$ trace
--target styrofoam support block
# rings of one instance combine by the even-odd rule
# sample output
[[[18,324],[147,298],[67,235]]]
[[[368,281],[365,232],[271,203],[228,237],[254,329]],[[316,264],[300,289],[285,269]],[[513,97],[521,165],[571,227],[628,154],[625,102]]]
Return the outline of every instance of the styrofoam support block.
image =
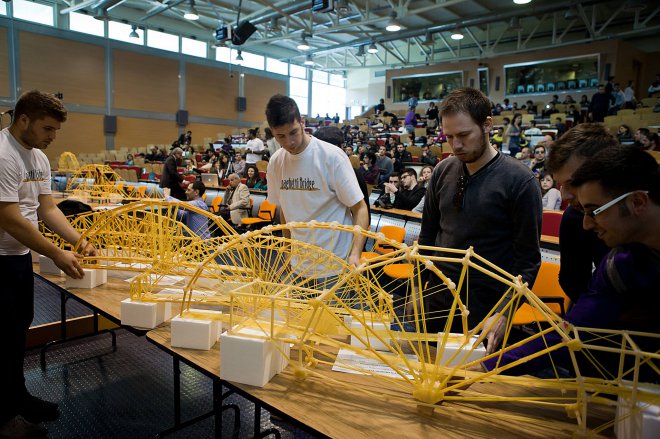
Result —
[[[350,320],[350,325],[352,332],[356,333],[363,340],[367,340],[372,349],[380,351],[390,351],[389,340],[386,336],[389,325],[381,322],[368,322],[368,327],[373,330],[366,329],[362,322]],[[358,337],[351,335],[351,346],[368,348]],[[387,344],[382,343],[375,335],[373,331],[378,331],[380,336]]]
[[[486,354],[486,348],[482,343],[475,347],[478,337],[474,336],[470,338],[466,345],[458,341],[452,341],[452,339],[457,340],[463,339],[465,336],[462,334],[454,333],[450,333],[450,338],[444,347],[440,364],[448,366],[455,366],[459,364],[464,364],[483,358]],[[444,334],[444,333],[438,333],[438,351],[440,351]],[[458,350],[458,354],[450,361],[449,360]],[[470,351],[474,346],[474,350]]]
[[[121,302],[121,323],[124,325],[142,328],[152,329],[171,318],[171,303],[167,302],[139,302],[126,299]]]
[[[93,269],[83,268],[84,273],[84,277],[81,279],[74,279],[67,276],[65,284],[65,288],[79,288],[90,289],[103,284],[107,283],[107,270],[103,269]]]
[[[281,372],[288,364],[288,359],[290,355],[290,345],[287,343],[265,339],[252,338],[244,335],[256,335],[263,336],[262,332],[249,329],[243,329],[234,334],[225,333],[221,335],[220,346],[221,366],[220,379],[260,387],[268,383],[272,377]]]
[[[56,266],[52,259],[42,255],[38,256],[39,263],[39,267],[40,273],[44,274],[48,274],[63,275],[62,270]]]
[[[641,402],[631,402],[629,399],[619,396],[616,414],[615,434],[618,439],[655,439],[660,437],[660,406],[656,405],[651,405]]]
[[[208,350],[215,344],[220,335],[222,325],[219,320],[204,320],[175,316],[171,321],[171,343],[172,347],[177,347],[193,349]],[[204,313],[222,315],[221,311],[204,310]]]
[[[40,262],[40,259],[39,259],[41,255],[37,252],[33,250],[30,250],[31,255],[32,259],[32,262],[35,263]]]

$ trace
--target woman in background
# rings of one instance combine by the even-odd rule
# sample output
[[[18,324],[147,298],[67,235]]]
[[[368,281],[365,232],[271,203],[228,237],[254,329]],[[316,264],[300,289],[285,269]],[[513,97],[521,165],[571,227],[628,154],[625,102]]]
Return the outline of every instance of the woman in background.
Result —
[[[543,209],[552,210],[560,210],[562,200],[560,191],[556,188],[555,182],[551,174],[545,172],[541,174],[539,179],[542,191],[542,197]]]

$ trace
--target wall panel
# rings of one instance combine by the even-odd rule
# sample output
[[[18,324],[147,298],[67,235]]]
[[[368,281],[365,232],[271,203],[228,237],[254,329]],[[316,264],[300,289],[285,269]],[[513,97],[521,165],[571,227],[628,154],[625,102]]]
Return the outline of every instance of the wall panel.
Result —
[[[200,116],[231,119],[237,119],[236,100],[238,93],[238,73],[231,78],[228,71],[221,68],[215,68],[191,64],[186,64],[186,106],[192,116]]]
[[[286,94],[287,90],[287,81],[284,79],[281,80],[246,74],[245,77],[245,95],[247,99],[247,110],[244,114],[244,120],[254,122],[255,126],[261,125],[265,120],[265,111],[266,105],[270,97],[278,93],[282,94]]]
[[[20,54],[21,90],[25,91],[33,89],[49,92],[63,92],[65,102],[103,107],[105,103],[105,76],[104,69],[105,63],[104,48],[99,46],[57,38],[25,32],[20,32],[19,36]]]
[[[119,50],[113,50],[114,70],[114,106],[117,108],[161,112],[175,114],[179,107],[178,90],[179,62],[174,60]]]
[[[6,28],[0,28],[0,96],[10,96],[10,83],[9,60],[8,32]]]
[[[226,136],[246,131],[246,129],[240,129],[235,127],[222,125],[200,124],[193,123],[187,126],[187,130],[192,131],[193,140],[193,144],[203,146],[204,150],[208,145],[204,144],[204,138],[211,138],[212,141],[217,139],[219,134],[223,134]]]
[[[105,139],[103,131],[103,115],[98,115],[86,114],[69,112],[66,122],[62,124],[56,138],[45,151],[46,155],[51,159],[57,158],[63,151],[73,152],[74,154],[100,152],[105,150]]]
[[[117,117],[117,131],[115,139],[115,149],[119,149],[123,147],[143,147],[149,144],[164,144],[168,146],[178,138],[178,129],[175,121],[156,120],[137,118]]]

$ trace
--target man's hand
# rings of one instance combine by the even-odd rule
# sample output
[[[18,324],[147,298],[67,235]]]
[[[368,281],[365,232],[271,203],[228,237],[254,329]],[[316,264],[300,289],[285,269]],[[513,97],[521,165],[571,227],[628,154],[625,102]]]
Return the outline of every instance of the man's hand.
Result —
[[[488,355],[496,351],[499,347],[499,345],[503,338],[506,325],[506,320],[502,314],[495,314],[484,321],[483,331],[486,331],[487,349],[486,354]]]
[[[98,252],[97,250],[93,245],[86,241],[84,241],[81,246],[77,249],[76,248],[77,253],[87,257],[94,256],[92,257],[98,256]]]
[[[84,276],[84,272],[77,259],[83,257],[80,254],[68,251],[62,250],[57,253],[53,260],[57,267],[61,269],[66,275],[74,279],[82,279]]]
[[[355,255],[351,254],[348,258],[348,263],[353,266],[357,268],[360,264],[360,255]]]

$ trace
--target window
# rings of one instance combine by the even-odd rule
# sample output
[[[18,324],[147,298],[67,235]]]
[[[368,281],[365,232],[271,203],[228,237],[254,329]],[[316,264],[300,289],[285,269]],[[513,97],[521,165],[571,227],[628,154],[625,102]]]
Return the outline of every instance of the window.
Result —
[[[144,43],[144,30],[138,28],[134,29],[138,36],[138,38],[131,37],[130,35],[133,30],[132,26],[128,24],[113,21],[109,21],[108,32],[108,36],[109,38],[134,44],[143,45]]]
[[[288,75],[288,63],[282,62],[278,60],[271,58],[266,58],[266,69],[268,72],[280,74],[284,75]]]
[[[299,110],[301,114],[308,114],[308,81],[304,79],[295,78],[291,77],[289,80],[289,93],[291,98],[295,100],[298,106]]]
[[[293,64],[290,64],[290,76],[293,77],[302,79],[306,79],[307,77],[307,69],[308,68]]]
[[[484,68],[479,68],[478,70],[479,88],[481,92],[488,96],[489,94],[488,68],[486,67]]]
[[[159,49],[175,52],[179,52],[179,36],[174,35],[149,29],[147,31],[147,46]]]
[[[6,4],[5,2],[1,2],[0,5],[0,15],[7,15]]]
[[[54,26],[54,12],[52,6],[47,5],[25,0],[15,0],[13,3],[13,14],[15,18],[26,20],[50,26]]]
[[[73,12],[69,14],[69,26],[70,30],[94,35],[103,37],[105,34],[103,21],[97,20],[93,17],[82,13]]]
[[[216,61],[227,63],[231,63],[231,49],[227,47],[215,47],[215,57]]]
[[[419,75],[395,78],[392,79],[394,95],[393,102],[407,102],[410,97],[414,96],[421,100],[440,100],[450,92],[461,87],[463,83],[463,72],[449,72],[440,74],[424,75]]]
[[[315,116],[318,114],[323,117],[327,113],[331,118],[337,113],[343,118],[342,116],[345,112],[346,89],[342,87],[337,87],[320,83],[312,83],[312,110],[311,114]]]
[[[185,54],[206,58],[207,54],[207,43],[190,38],[182,37],[182,43],[181,52]]]
[[[331,74],[329,76],[329,84],[335,86],[344,88],[345,86],[345,79],[343,75]]]
[[[599,55],[589,55],[589,56],[511,65],[505,65],[506,90],[505,94],[553,93],[558,91],[594,88],[598,87],[599,69]]]
[[[328,73],[323,71],[317,70],[312,70],[312,81],[327,84],[328,82]]]
[[[242,64],[245,67],[261,70],[264,70],[264,56],[253,54],[248,52],[242,51],[242,56],[244,60]]]

